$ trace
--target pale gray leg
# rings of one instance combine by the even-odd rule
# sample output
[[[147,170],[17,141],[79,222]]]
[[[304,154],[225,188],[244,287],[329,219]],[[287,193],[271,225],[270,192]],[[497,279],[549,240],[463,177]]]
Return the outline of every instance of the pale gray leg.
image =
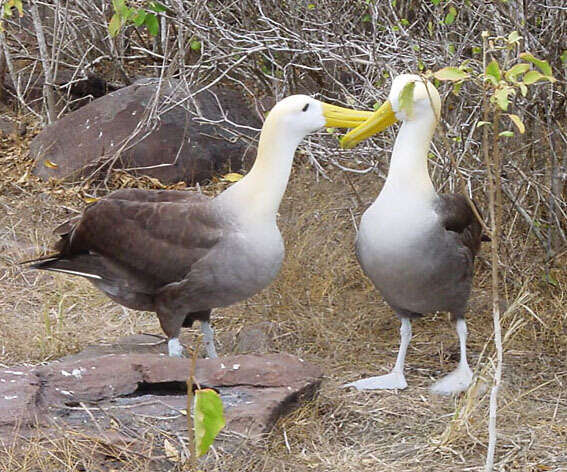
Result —
[[[412,336],[411,321],[408,317],[401,317],[400,337],[401,337],[400,347],[394,368],[391,373],[384,375],[364,379],[344,385],[344,387],[354,387],[360,390],[389,389],[404,389],[408,386],[403,372],[407,350]]]
[[[467,359],[466,343],[467,335],[467,327],[464,318],[459,318],[456,323],[456,330],[459,338],[460,346],[460,360],[457,369],[434,384],[431,389],[433,393],[445,395],[456,393],[466,390],[472,382],[473,377],[473,373],[469,366]]]
[[[200,327],[203,334],[203,339],[205,346],[208,358],[214,359],[218,357],[215,346],[214,339],[214,333],[213,329],[208,321],[200,321]]]

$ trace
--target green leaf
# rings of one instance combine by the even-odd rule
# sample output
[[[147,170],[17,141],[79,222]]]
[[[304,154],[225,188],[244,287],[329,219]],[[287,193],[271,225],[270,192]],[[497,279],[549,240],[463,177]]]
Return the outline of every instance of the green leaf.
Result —
[[[371,20],[371,15],[367,13],[363,15],[361,20],[363,23],[370,22]]]
[[[525,97],[527,94],[528,89],[527,88],[523,83],[520,83],[519,86],[520,89],[523,97]]]
[[[540,72],[533,70],[528,72],[523,76],[523,81],[522,81],[525,85],[529,85],[533,84],[538,81],[541,80],[545,79],[545,75],[544,77]]]
[[[136,14],[132,20],[135,26],[139,27],[144,24],[145,18],[147,14],[143,9],[139,9],[136,13]]]
[[[511,44],[518,42],[522,38],[517,31],[512,31],[509,35],[507,39],[507,41],[510,45]]]
[[[446,15],[444,19],[444,23],[447,25],[449,25],[453,24],[455,20],[457,15],[457,9],[456,11],[455,7],[452,6],[449,8],[449,12]]]
[[[476,126],[477,128],[488,125],[492,125],[492,123],[488,121],[479,121]]]
[[[457,82],[453,84],[452,94],[457,95],[459,94],[463,84],[463,82]]]
[[[204,389],[195,391],[194,421],[195,429],[196,452],[198,457],[204,455],[212,444],[216,436],[225,425],[222,401],[218,393],[211,389]]]
[[[167,8],[162,4],[156,1],[153,1],[149,3],[148,8],[153,11],[157,13],[166,12],[167,10]]]
[[[125,4],[125,0],[112,0],[112,4],[115,11],[116,12],[117,12],[121,9],[126,6]]]
[[[190,41],[190,49],[196,52],[199,52],[201,49],[201,42],[195,39],[194,39]]]
[[[307,7],[310,11],[311,10],[315,9],[315,4],[311,3],[307,5]]]
[[[456,67],[445,67],[433,73],[433,76],[437,79],[441,81],[460,81],[468,78],[470,76],[466,72]]]
[[[564,65],[567,64],[567,50],[563,50],[562,54],[560,56],[561,61]]]
[[[108,30],[109,28],[109,33],[111,37],[115,37],[118,33],[120,30],[122,23],[120,17],[118,13],[115,13],[112,17],[109,23]]]
[[[547,61],[536,59],[532,54],[528,53],[521,53],[519,57],[535,65],[544,75],[549,77],[553,77],[551,67]]]
[[[548,283],[557,288],[558,286],[559,288],[559,283],[556,278],[549,273],[547,273],[544,277],[544,278]]]
[[[499,136],[504,137],[512,137],[514,136],[514,132],[510,131],[504,131],[499,133]]]
[[[494,97],[498,105],[503,111],[507,111],[509,103],[509,98],[508,100],[509,95],[514,94],[514,88],[507,86],[506,87],[498,88],[494,93]]]
[[[516,127],[520,133],[520,134],[524,134],[525,132],[525,127],[522,121],[518,115],[512,114],[508,114],[509,117]]]
[[[486,67],[485,76],[487,78],[495,85],[497,85],[501,79],[502,78],[501,71],[499,65],[497,61],[493,59]]]
[[[127,5],[126,6],[125,0],[112,0],[112,2],[115,12],[122,18],[120,19],[125,19],[129,16],[130,10]]]
[[[431,3],[434,5],[439,5],[440,1],[441,0],[431,0]]]
[[[152,13],[147,13],[144,22],[151,36],[157,36],[159,32],[159,23],[156,15]]]
[[[415,80],[406,84],[403,88],[398,97],[399,101],[400,109],[405,112],[410,119],[413,115],[413,110],[414,100],[413,96],[415,87]]]
[[[4,18],[8,18],[12,16],[12,9],[11,2],[7,2],[3,7],[3,16]]]
[[[505,72],[505,78],[510,81],[515,81],[517,76],[522,74],[528,71],[530,68],[529,64],[521,63],[515,65]]]
[[[23,7],[22,0],[14,0],[13,3],[18,12],[20,17],[23,17],[24,13],[23,12]]]

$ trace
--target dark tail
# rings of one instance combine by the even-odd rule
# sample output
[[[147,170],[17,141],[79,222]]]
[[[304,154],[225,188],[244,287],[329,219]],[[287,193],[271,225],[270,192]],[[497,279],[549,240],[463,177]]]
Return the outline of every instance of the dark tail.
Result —
[[[61,272],[99,280],[103,278],[99,273],[104,273],[99,266],[99,261],[88,254],[83,254],[74,256],[67,258],[59,253],[41,258],[22,262],[20,264],[32,263],[29,267],[34,269]]]

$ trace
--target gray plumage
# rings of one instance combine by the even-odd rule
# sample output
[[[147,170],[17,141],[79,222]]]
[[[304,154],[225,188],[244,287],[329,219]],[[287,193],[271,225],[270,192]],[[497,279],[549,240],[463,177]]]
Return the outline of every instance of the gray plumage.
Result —
[[[405,356],[412,336],[411,320],[424,314],[439,311],[449,312],[455,322],[460,345],[461,358],[457,369],[433,385],[433,392],[444,394],[465,390],[471,383],[473,374],[468,364],[466,353],[467,328],[464,316],[471,290],[475,256],[479,250],[481,239],[481,226],[465,196],[453,194],[436,194],[427,169],[429,147],[441,111],[441,98],[433,85],[414,75],[401,75],[394,80],[388,99],[365,124],[359,126],[343,138],[343,145],[350,147],[399,120],[403,122],[395,142],[387,179],[376,200],[362,216],[356,243],[357,256],[364,271],[401,320],[401,342],[395,366],[389,374],[359,380],[346,385],[362,389],[402,389],[407,387],[404,371]]]

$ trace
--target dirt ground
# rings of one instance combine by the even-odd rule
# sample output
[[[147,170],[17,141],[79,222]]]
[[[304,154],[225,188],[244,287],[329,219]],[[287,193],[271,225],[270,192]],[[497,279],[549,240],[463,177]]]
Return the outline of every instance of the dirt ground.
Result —
[[[393,366],[399,339],[399,322],[360,270],[353,251],[355,225],[383,183],[376,174],[350,175],[351,187],[342,172],[329,168],[330,181],[320,177],[299,155],[281,208],[279,221],[286,244],[286,260],[280,275],[270,287],[249,300],[214,312],[214,326],[219,336],[265,320],[273,321],[281,334],[274,340],[274,349],[291,353],[322,366],[327,376],[316,399],[278,422],[274,430],[261,442],[243,442],[229,453],[215,449],[201,463],[205,471],[482,471],[487,441],[488,399],[493,357],[489,259],[488,246],[481,251],[468,315],[470,360],[480,381],[465,394],[449,398],[433,396],[428,389],[434,381],[454,368],[458,359],[458,341],[446,314],[430,315],[414,323],[414,335],[407,356],[408,389],[400,392],[360,393],[340,386],[362,376],[383,373]],[[123,309],[100,294],[87,282],[79,278],[31,271],[17,262],[43,254],[54,240],[49,231],[83,206],[90,189],[41,184],[28,176],[29,164],[24,157],[26,143],[3,137],[0,144],[0,320],[0,364],[4,366],[49,361],[92,344],[142,332],[161,333],[155,315]],[[528,265],[524,274],[511,274],[504,291],[510,309],[503,317],[504,348],[504,379],[499,401],[497,458],[499,471],[567,471],[567,279],[563,270],[556,271],[557,286],[544,284]],[[113,454],[96,439],[62,433],[61,439],[23,439],[16,447],[0,452],[1,472],[30,471],[121,470],[128,471],[176,470],[181,465],[164,460],[163,437],[146,438],[147,452]],[[517,234],[519,247],[526,248],[526,235]],[[215,193],[223,186],[217,183],[206,190]],[[533,249],[533,261],[540,257]]]

